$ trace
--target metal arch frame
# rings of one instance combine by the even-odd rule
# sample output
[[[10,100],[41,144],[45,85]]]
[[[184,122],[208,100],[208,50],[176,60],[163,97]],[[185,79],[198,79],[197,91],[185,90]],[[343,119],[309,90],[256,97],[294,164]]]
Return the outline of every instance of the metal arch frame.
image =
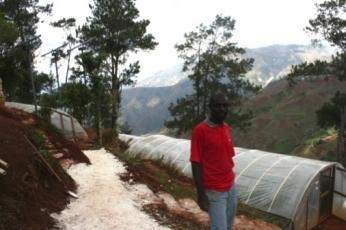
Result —
[[[245,171],[256,162],[261,159],[270,154],[263,154],[263,155],[256,158],[249,163],[237,176],[236,174],[236,178],[235,183],[239,180],[237,179],[240,178]],[[242,153],[245,154],[247,153]]]
[[[248,196],[248,197],[245,202],[247,204],[249,201],[252,194],[266,173],[270,170],[277,164],[281,161],[286,159],[291,157],[289,156],[285,156],[287,157],[282,157],[280,158],[276,161],[268,168],[265,170],[256,182],[255,185],[254,185],[252,190]]]
[[[170,141],[172,141],[172,139],[166,138],[167,139],[163,141],[163,142],[156,146],[156,148],[157,148],[162,145]],[[150,155],[157,149],[153,148],[152,150],[148,152],[148,155]]]
[[[304,164],[308,164],[313,165],[320,166],[307,182],[306,187],[302,190],[301,197],[297,199],[296,205],[293,209],[291,217],[283,217],[290,219],[294,226],[294,221],[296,217],[297,210],[299,207],[305,194],[311,183],[318,175],[320,171],[333,165],[335,165],[335,163],[328,164],[326,165],[322,165],[312,162],[311,163],[309,159],[304,160],[304,158],[302,158],[303,161],[301,162],[289,171],[289,172],[285,177],[280,186],[277,190],[269,208],[267,210],[268,213],[271,213],[271,209],[275,201],[283,186],[292,173],[301,165]],[[266,156],[270,155],[270,153],[267,153],[253,160],[239,173],[238,178],[249,168],[256,162]],[[249,195],[245,203],[248,202],[249,198],[256,187],[260,180],[265,174],[270,169],[267,169],[258,180]],[[291,156],[284,156],[286,157],[280,159],[272,164],[271,168],[276,164],[282,160],[285,159],[293,157]],[[246,152],[243,153],[246,154]]]
[[[138,152],[134,154],[140,154],[146,147],[150,147],[154,142],[160,140],[159,137],[159,135],[155,135],[155,138],[146,143],[140,148],[138,148]],[[177,146],[181,145],[184,143],[188,142],[190,140],[186,140],[182,139],[176,143],[168,147],[165,151],[163,155],[166,153],[168,153]],[[163,136],[164,137],[167,139],[158,145],[159,146],[170,141],[175,140],[176,142],[176,139]],[[179,157],[181,156],[182,152],[181,152],[172,160],[172,164],[174,164]],[[140,142],[144,140],[142,139],[137,139],[134,144],[133,142],[133,147],[137,146],[139,143]],[[155,152],[155,146],[153,149],[148,152],[145,156],[148,157],[153,153]],[[184,170],[186,166],[185,166],[183,170]]]
[[[296,217],[297,219],[297,211],[307,193],[307,191],[311,185],[311,182],[319,175],[320,171],[329,167],[335,167],[335,162],[331,162],[328,164],[320,164],[312,162],[308,159],[304,160],[304,158],[302,158],[298,165],[294,166],[289,172],[281,183],[275,194],[275,195],[271,202],[270,206],[266,212],[271,213],[271,210],[282,188],[288,179],[297,169],[300,165],[307,164],[319,166],[319,168],[312,174],[310,178],[306,183],[305,188],[301,189],[300,198],[298,195],[297,201],[294,205],[296,206],[292,210],[291,217],[287,218],[291,221],[292,228],[294,228]],[[284,159],[290,158],[292,156],[286,156],[277,160],[271,165],[269,169],[265,170],[262,174],[258,179],[252,190],[248,196],[247,201],[251,197],[253,192],[259,183],[266,173],[278,163]],[[252,160],[238,175],[237,179],[243,175],[253,164],[264,157],[268,156],[275,153],[266,152]],[[241,154],[236,154],[235,157],[242,157],[247,153],[252,153],[251,149],[250,151],[246,151]],[[167,149],[172,149],[176,146],[181,144],[186,141],[180,142],[180,141]],[[189,165],[188,161],[182,171],[184,173]],[[175,162],[184,151],[183,151],[172,161]],[[138,144],[136,139],[133,144],[136,145]],[[152,144],[153,140],[146,144]],[[141,152],[144,148],[144,145],[143,148],[140,148]],[[188,141],[190,140],[185,140]],[[283,217],[286,218],[288,217]]]
[[[325,169],[329,168],[330,167],[335,167],[336,164],[333,162],[327,165],[323,165],[318,171],[317,169],[315,175],[311,177],[309,181],[307,183],[304,189],[302,190],[301,197],[298,199],[296,200],[298,201],[295,208],[292,210],[294,210],[293,213],[294,214],[291,219],[291,220],[293,224],[293,228],[294,230],[295,220],[297,216],[297,211],[302,202],[307,191],[311,185],[311,182],[315,180],[319,175],[319,173]]]
[[[291,174],[301,165],[305,162],[304,161],[302,162],[301,162],[292,168],[289,172],[285,178],[281,183],[275,194],[269,207],[267,210],[267,212],[271,212],[271,209],[277,197],[283,186],[288,179]]]
[[[137,155],[140,154],[141,154],[142,151],[145,147],[150,146],[150,145],[152,142],[158,140],[155,138],[152,139],[154,140],[150,140],[146,143],[144,143],[144,144],[141,148],[140,147],[138,152]],[[143,139],[139,139],[133,144],[133,148],[134,147],[139,144],[140,141],[143,141]],[[129,149],[130,151],[131,146]]]

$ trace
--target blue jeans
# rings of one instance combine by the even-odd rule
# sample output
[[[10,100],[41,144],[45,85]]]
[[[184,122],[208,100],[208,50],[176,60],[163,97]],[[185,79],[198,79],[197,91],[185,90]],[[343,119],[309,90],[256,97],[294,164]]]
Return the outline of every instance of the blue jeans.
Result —
[[[211,230],[230,230],[233,225],[236,212],[237,200],[235,184],[228,191],[222,192],[217,191],[208,189],[204,190],[208,198],[209,204],[209,213],[211,228]]]

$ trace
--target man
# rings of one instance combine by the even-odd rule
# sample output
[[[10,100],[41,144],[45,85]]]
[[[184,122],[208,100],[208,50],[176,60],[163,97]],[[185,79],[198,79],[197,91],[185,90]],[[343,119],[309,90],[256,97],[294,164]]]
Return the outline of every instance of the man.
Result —
[[[193,178],[196,185],[198,196],[198,203],[201,209],[209,213],[212,230],[229,230],[233,224],[236,208],[236,193],[234,183],[235,177],[235,173],[233,169],[234,164],[233,160],[234,152],[234,148],[231,135],[230,128],[224,121],[228,112],[228,99],[223,93],[217,92],[210,97],[209,105],[210,115],[202,122],[197,125],[192,132],[190,162],[191,160]]]

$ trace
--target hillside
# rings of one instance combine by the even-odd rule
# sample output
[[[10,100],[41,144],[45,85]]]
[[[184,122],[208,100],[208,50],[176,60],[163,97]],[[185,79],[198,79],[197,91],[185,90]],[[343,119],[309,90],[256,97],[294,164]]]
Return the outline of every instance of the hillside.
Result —
[[[169,116],[168,106],[178,98],[183,96],[191,92],[192,87],[189,81],[184,81],[176,85],[164,87],[144,88],[136,88],[125,90],[124,89],[122,101],[121,115],[120,123],[127,121],[132,129],[134,134],[142,134],[152,132],[157,132],[163,127],[163,123]]]
[[[31,114],[18,110],[0,107],[0,158],[9,165],[5,170],[6,174],[0,175],[0,229],[49,229],[54,225],[54,221],[50,214],[52,212],[57,212],[62,210],[68,202],[68,191],[75,191],[76,185],[73,180],[65,171],[62,166],[67,167],[73,163],[83,162],[89,163],[88,158],[81,152],[76,144],[67,140],[60,134],[50,127],[41,122]]]
[[[346,87],[346,82],[341,83],[333,77],[325,78],[308,79],[300,81],[297,85],[292,88],[288,87],[287,81],[281,80],[271,83],[256,96],[247,101],[244,106],[253,110],[255,117],[252,121],[252,125],[246,134],[235,130],[236,145],[249,148],[253,148],[287,154],[294,154],[319,158],[323,158],[330,153],[335,145],[335,136],[332,130],[327,131],[319,128],[315,112],[322,104],[330,99],[336,90],[344,90]],[[318,145],[324,146],[322,151],[310,147]],[[315,154],[310,152],[315,150]]]

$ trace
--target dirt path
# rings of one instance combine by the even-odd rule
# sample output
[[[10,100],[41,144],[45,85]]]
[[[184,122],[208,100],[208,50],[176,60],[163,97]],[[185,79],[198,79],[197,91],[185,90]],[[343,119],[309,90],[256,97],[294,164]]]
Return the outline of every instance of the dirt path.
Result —
[[[78,199],[72,199],[67,208],[60,213],[51,214],[58,222],[58,227],[62,229],[96,229],[100,230],[119,229],[125,230],[142,229],[154,230],[169,229],[169,228],[161,226],[153,219],[141,210],[141,202],[139,197],[133,189],[129,189],[129,186],[120,180],[119,175],[126,171],[122,163],[109,153],[102,149],[101,150],[85,151],[85,153],[91,161],[91,165],[81,164],[75,165],[70,168],[68,172],[78,185]]]

